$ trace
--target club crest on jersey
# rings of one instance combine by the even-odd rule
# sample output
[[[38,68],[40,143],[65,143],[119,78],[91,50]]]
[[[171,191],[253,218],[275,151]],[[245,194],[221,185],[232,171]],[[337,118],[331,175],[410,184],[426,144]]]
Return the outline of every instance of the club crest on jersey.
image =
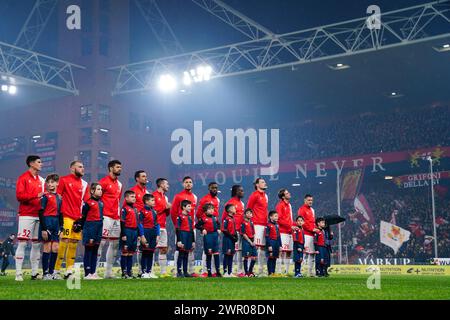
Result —
[[[218,129],[214,128],[207,129],[203,132],[203,121],[194,121],[193,134],[193,138],[189,129],[179,128],[173,131],[171,135],[171,141],[178,143],[172,148],[171,155],[172,163],[176,165],[185,164],[204,164],[208,165],[217,164],[221,165],[226,164],[259,164],[265,166],[261,168],[261,175],[274,175],[278,173],[279,167],[279,129],[270,129],[270,151],[269,148],[269,134],[268,129],[258,129],[251,128],[245,129],[225,129],[225,133]],[[208,144],[204,147],[202,142],[208,142]]]

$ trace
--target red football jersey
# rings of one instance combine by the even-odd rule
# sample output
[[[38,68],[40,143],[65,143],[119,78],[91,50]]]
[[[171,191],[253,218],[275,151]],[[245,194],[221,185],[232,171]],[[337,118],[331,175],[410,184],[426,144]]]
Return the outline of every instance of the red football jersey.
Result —
[[[103,217],[103,202],[102,204],[101,200],[98,200],[91,198],[90,199],[86,201],[83,207],[83,215],[86,215],[86,221],[102,221]]]
[[[137,229],[139,221],[138,212],[135,208],[127,204],[122,208],[121,215],[121,222],[123,222],[125,228]]]
[[[38,197],[38,194],[45,191],[45,180],[41,177],[39,175],[35,176],[28,170],[20,176],[17,180],[16,185],[16,197],[19,203],[19,208],[18,210],[19,216],[27,216],[38,217],[41,206],[41,198]]]
[[[320,246],[325,246],[325,242],[324,231],[321,229],[319,229],[320,231],[316,233],[315,234],[315,242],[314,240],[315,245]]]
[[[223,232],[228,232],[230,236],[236,235],[237,232],[234,218],[227,215],[223,222],[222,229]]]
[[[217,217],[216,216],[212,216],[210,217],[205,215],[204,219],[203,217],[202,219],[204,223],[203,228],[204,229],[209,233],[215,232],[220,229],[220,225]]]
[[[57,190],[57,193],[62,197],[61,212],[63,217],[67,217],[76,220],[81,218],[81,213],[83,202],[88,200],[90,196],[89,187],[88,183],[79,177],[74,174],[70,174],[60,178]]]
[[[245,207],[244,203],[240,198],[236,197],[232,197],[225,205],[226,207],[229,203],[234,205],[236,209],[236,213],[234,216],[235,221],[237,230],[241,230],[240,229],[244,214],[244,207]],[[222,217],[222,223],[223,221],[227,215],[228,214],[224,211],[223,210]]]
[[[276,206],[275,210],[277,211],[278,215],[278,221],[280,233],[289,234],[293,233],[292,232],[293,221],[292,216],[292,208],[290,203],[283,200],[280,200]]]
[[[259,225],[266,226],[268,221],[268,199],[267,194],[263,191],[254,191],[250,196],[247,205],[247,207],[253,210],[253,221],[255,225]]]
[[[140,184],[137,184],[130,189],[130,190],[135,192],[136,196],[136,201],[134,205],[134,206],[139,212],[143,210],[144,208],[143,196],[146,194],[150,193],[149,192],[146,188],[141,186]]]
[[[176,229],[181,231],[192,232],[193,230],[193,221],[191,216],[189,215],[180,214],[177,218]]]
[[[182,214],[181,203],[183,200],[187,200],[191,201],[192,207],[190,214],[193,223],[195,221],[194,218],[195,209],[197,204],[197,196],[193,193],[190,191],[184,190],[177,194],[176,194],[173,200],[172,204],[171,211],[170,210],[172,220],[175,227],[177,224],[177,217]]]
[[[217,197],[210,196],[212,195],[208,193],[208,194],[201,198],[197,207],[197,211],[196,216],[198,220],[202,219],[206,216],[205,212],[203,210],[203,206],[208,203],[209,203],[213,204],[214,208],[214,213],[212,214],[216,217],[220,216],[219,215],[219,211],[220,201],[218,197],[216,196]]]
[[[152,193],[155,199],[155,203],[154,208],[157,213],[157,217],[158,223],[161,226],[159,227],[165,229],[166,227],[166,221],[167,215],[169,215],[171,210],[166,208],[168,202],[168,198],[167,197],[163,192],[158,192],[160,191],[156,190]]]
[[[43,216],[45,217],[50,216],[54,217],[59,216],[60,208],[60,201],[58,194],[48,193],[49,192],[45,193],[41,200],[41,207],[43,210]]]
[[[240,230],[242,235],[246,234],[250,239],[253,239],[255,234],[254,225],[252,221],[251,220],[247,221],[244,219],[243,219]]]
[[[298,211],[298,215],[303,217],[304,221],[303,228],[305,236],[306,235],[310,236],[314,236],[314,234],[313,230],[315,227],[315,213],[313,208],[308,206],[305,203],[304,205],[300,207]]]
[[[104,211],[104,216],[117,220],[120,218],[120,201],[122,190],[122,186],[121,182],[117,179],[112,179],[108,174],[98,182],[102,186],[103,192],[101,199],[104,205],[103,213]]]
[[[300,244],[304,244],[304,240],[303,229],[300,229],[300,228],[293,231],[293,241]]]
[[[271,240],[275,240],[279,239],[280,235],[278,226],[276,223],[270,222],[269,222],[266,227],[265,236]]]

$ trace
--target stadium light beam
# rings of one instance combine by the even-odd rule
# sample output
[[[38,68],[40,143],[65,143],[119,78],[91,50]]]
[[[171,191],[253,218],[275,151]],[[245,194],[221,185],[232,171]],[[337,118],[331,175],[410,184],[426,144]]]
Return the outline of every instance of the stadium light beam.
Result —
[[[17,87],[13,85],[11,85],[10,87],[9,85],[8,92],[9,94],[14,95],[17,93]]]
[[[163,75],[161,75],[159,79],[158,86],[161,91],[167,93],[175,90],[177,86],[177,82],[175,78],[171,75],[167,74]]]

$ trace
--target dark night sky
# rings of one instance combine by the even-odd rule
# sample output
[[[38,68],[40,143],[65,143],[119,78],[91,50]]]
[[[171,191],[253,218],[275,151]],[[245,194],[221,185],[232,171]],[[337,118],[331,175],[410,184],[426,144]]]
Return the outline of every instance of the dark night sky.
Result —
[[[436,53],[430,45],[426,43],[345,58],[352,68],[339,72],[331,71],[324,61],[303,65],[295,71],[279,70],[217,80],[193,90],[192,94],[181,99],[167,98],[161,103],[182,107],[177,111],[180,117],[195,117],[190,107],[195,104],[197,112],[206,113],[211,111],[211,101],[227,101],[216,107],[218,115],[227,115],[225,109],[240,114],[240,118],[249,120],[258,114],[258,121],[280,121],[294,117],[310,117],[337,114],[343,115],[371,110],[382,111],[396,107],[419,106],[437,101],[450,101],[448,86],[450,82],[450,64],[449,53]],[[289,32],[366,16],[366,6],[375,3],[371,0],[301,0],[225,0],[225,2],[276,33]],[[189,0],[160,0],[160,7],[186,51],[197,50],[246,40],[245,36],[198,7]],[[137,8],[131,0],[130,15],[130,61],[139,61],[161,56],[162,52]],[[0,41],[13,42],[32,6],[34,0],[0,0]],[[36,51],[56,55],[56,18],[54,14],[36,47]],[[424,3],[424,0],[379,0],[375,2],[384,12]],[[392,91],[398,91],[406,95],[400,99],[389,99],[384,95]]]

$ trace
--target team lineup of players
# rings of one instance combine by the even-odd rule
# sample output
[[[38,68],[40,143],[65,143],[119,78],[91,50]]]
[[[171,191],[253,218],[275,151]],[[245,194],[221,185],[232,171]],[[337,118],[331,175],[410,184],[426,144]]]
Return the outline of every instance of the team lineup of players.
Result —
[[[257,178],[254,183],[254,192],[250,195],[246,207],[243,202],[244,190],[241,185],[233,185],[231,192],[231,198],[225,205],[221,217],[219,212],[218,183],[212,182],[208,185],[209,193],[198,201],[193,191],[193,180],[189,177],[182,178],[183,190],[174,196],[172,204],[168,200],[169,181],[160,177],[156,181],[157,189],[151,194],[146,188],[148,178],[145,171],[141,170],[135,172],[136,185],[124,193],[119,179],[122,169],[121,161],[113,160],[108,163],[108,174],[98,182],[89,184],[83,180],[84,170],[82,161],[73,161],[70,165],[70,174],[60,177],[56,174],[49,174],[45,180],[38,175],[43,164],[39,156],[31,155],[25,160],[29,169],[17,179],[16,195],[19,202],[18,245],[16,252],[16,281],[23,281],[22,268],[27,241],[31,241],[31,280],[40,278],[38,271],[41,259],[44,280],[61,280],[61,265],[65,262],[65,278],[72,277],[78,243],[81,240],[84,247],[84,279],[101,279],[97,274],[98,259],[106,246],[106,261],[104,278],[114,278],[112,269],[119,253],[123,278],[134,278],[132,271],[133,257],[137,253],[141,278],[157,278],[152,271],[155,250],[157,250],[161,277],[168,277],[167,265],[168,237],[165,220],[170,217],[176,231],[174,260],[176,264],[176,277],[237,277],[232,273],[234,260],[237,264],[237,276],[255,277],[254,266],[258,263],[258,275],[262,275],[265,262],[269,276],[288,275],[291,259],[294,263],[294,277],[303,277],[302,266],[308,276],[328,276],[332,234],[327,227],[324,218],[315,218],[312,195],[304,195],[304,205],[299,208],[297,217],[293,219],[290,191],[282,188],[278,193],[279,201],[274,210],[269,211],[265,179]],[[200,275],[194,274],[194,252],[197,233],[203,238],[202,271]],[[220,251],[222,255],[223,273],[220,268]],[[121,204],[122,191],[125,199]],[[222,247],[219,251],[220,237]],[[214,261],[215,274],[212,267]]]

